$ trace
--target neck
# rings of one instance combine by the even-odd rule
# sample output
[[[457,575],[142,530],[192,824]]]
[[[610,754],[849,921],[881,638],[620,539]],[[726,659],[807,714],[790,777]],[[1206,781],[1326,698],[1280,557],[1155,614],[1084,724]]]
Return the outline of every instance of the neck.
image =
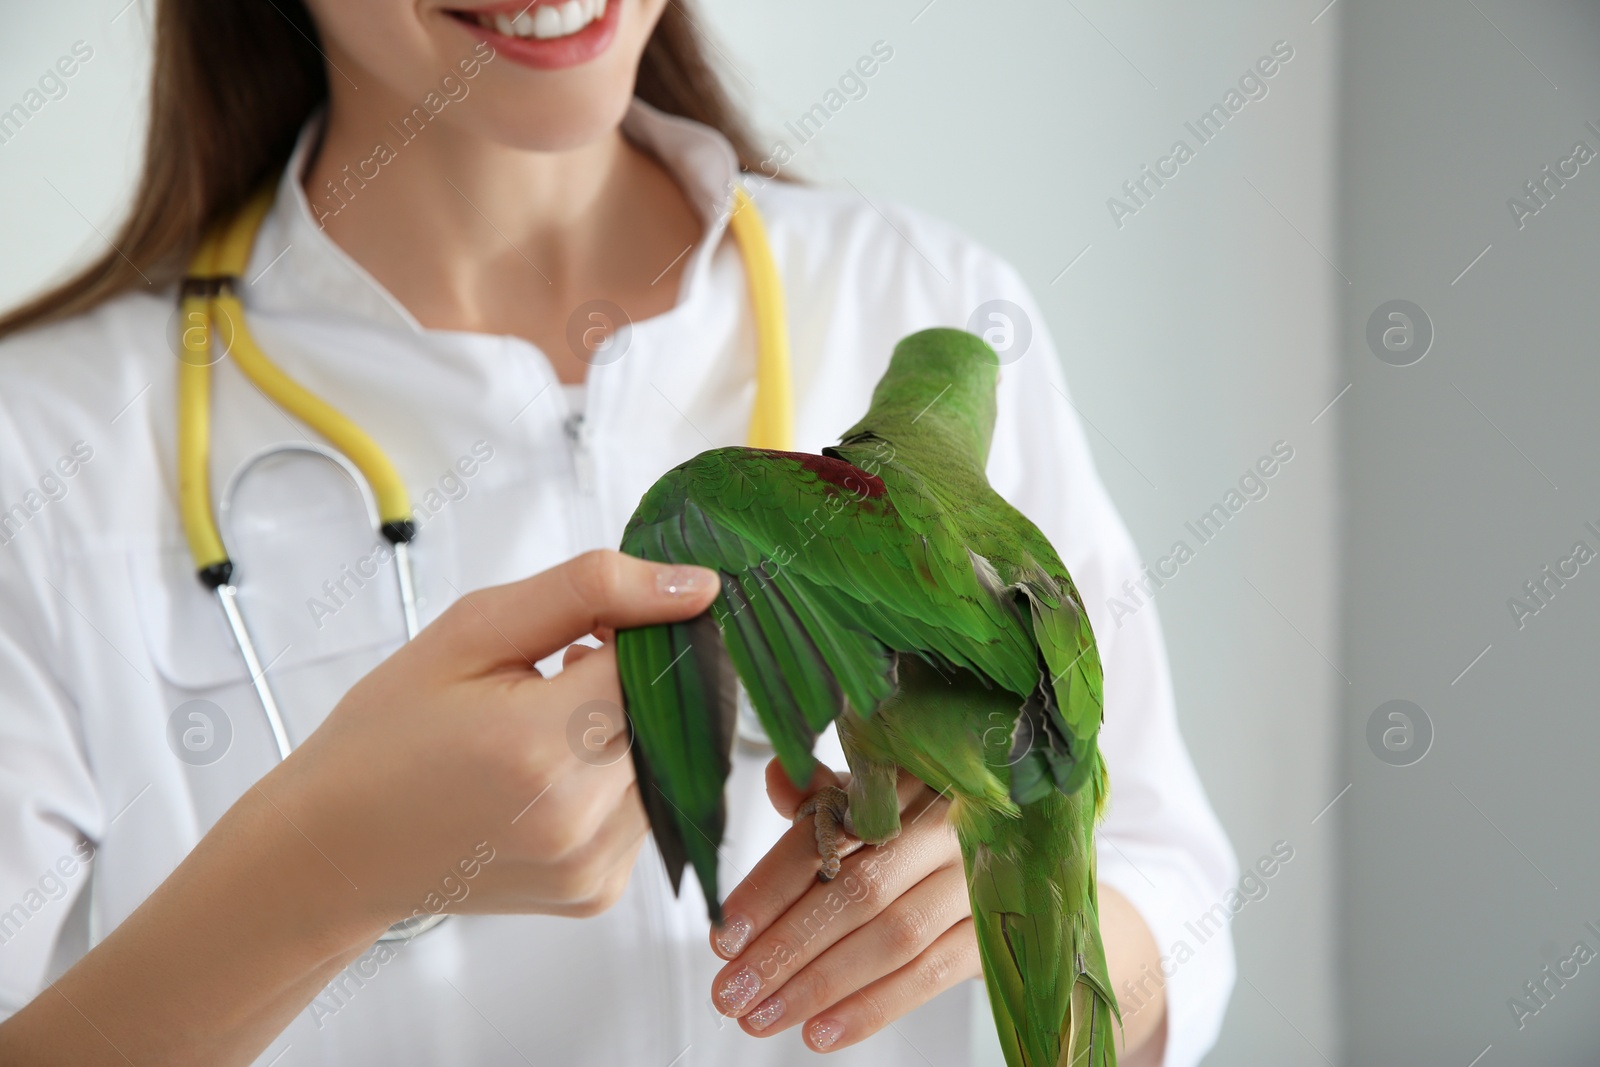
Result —
[[[844,435],[872,434],[921,456],[922,461],[981,471],[986,464],[996,416],[997,368],[994,353],[980,338],[963,330],[934,327],[909,335],[896,344],[887,369],[874,390],[868,413]]]
[[[565,342],[567,317],[583,302],[602,297],[622,306],[634,321],[668,310],[675,303],[686,251],[700,235],[701,223],[671,175],[614,127],[592,141],[559,151],[532,151],[499,144],[442,115],[416,132],[396,129],[389,117],[408,114],[410,108],[369,79],[359,102],[335,89],[320,148],[302,183],[325,232],[412,313],[424,327],[521,335],[542,348],[562,381],[582,381],[587,364]],[[387,161],[373,159],[377,144],[390,147]]]
[[[922,464],[933,470],[981,475],[986,467],[991,435],[988,428],[954,412],[939,412],[934,409],[894,404],[874,404],[867,414],[842,437],[846,441],[861,434],[869,434],[888,442],[902,461],[921,456]]]
[[[559,274],[590,246],[608,214],[604,208],[621,186],[637,178],[638,154],[617,129],[589,144],[558,152],[532,152],[499,145],[437,120],[416,134],[344,107],[330,109],[321,145],[303,183],[314,213],[336,243],[361,247],[388,233],[414,247],[427,247],[442,273],[470,272],[514,254],[504,241],[484,241],[498,230],[546,275]],[[389,145],[393,155],[388,163],[369,162],[378,143]]]

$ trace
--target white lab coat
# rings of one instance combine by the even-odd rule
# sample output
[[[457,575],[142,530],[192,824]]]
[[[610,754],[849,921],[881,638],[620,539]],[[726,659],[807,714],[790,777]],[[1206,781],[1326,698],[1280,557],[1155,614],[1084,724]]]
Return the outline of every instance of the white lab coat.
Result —
[[[174,293],[128,294],[78,318],[0,344],[0,1016],[11,1013],[127,916],[276,757],[269,730],[215,600],[197,583],[176,512]],[[594,546],[615,546],[637,499],[664,470],[709,447],[743,443],[753,399],[754,338],[742,260],[724,222],[736,160],[719,133],[635,102],[623,129],[673,171],[705,222],[673,310],[636,324],[622,357],[592,368],[583,412],[573,412],[543,353],[521,338],[425,329],[319,229],[298,182],[285,178],[253,252],[242,296],[257,340],[289,373],[365,427],[393,458],[419,505],[416,557],[424,624],[463,591],[527,576]],[[980,302],[1005,297],[1032,319],[1031,347],[1002,372],[992,483],[1051,537],[1080,585],[1107,670],[1103,748],[1113,779],[1112,806],[1100,832],[1099,876],[1136,904],[1164,952],[1182,940],[1197,951],[1170,968],[1168,1065],[1194,1064],[1215,1039],[1235,972],[1226,931],[1196,947],[1184,924],[1211,912],[1237,876],[1234,855],[1204,796],[1176,726],[1165,651],[1153,608],[1113,621],[1106,600],[1140,572],[1135,550],[1097,475],[1042,316],[1014,270],[949,226],[856,193],[771,182],[756,192],[786,292],[793,349],[797,447],[817,451],[859,416],[897,338],[928,325],[964,326]],[[295,1019],[259,1062],[290,1064],[766,1065],[813,1062],[794,1031],[759,1041],[717,1016],[708,993],[719,962],[707,946],[703,901],[693,883],[674,901],[653,846],[644,850],[622,902],[598,919],[459,916],[397,951],[365,956]],[[389,571],[366,580],[374,539],[340,474],[304,461],[261,468],[242,488],[232,538],[244,606],[296,743],[314,730],[344,691],[398,646],[402,625]],[[966,1064],[977,983],[967,983],[867,1042],[830,1058],[842,1065]],[[307,434],[224,363],[214,376],[213,486],[259,448]],[[767,751],[742,741],[733,764],[725,891],[785,829],[762,792]],[[288,173],[298,173],[317,123],[311,122]],[[214,720],[210,750],[196,708]],[[843,766],[831,735],[821,754]]]

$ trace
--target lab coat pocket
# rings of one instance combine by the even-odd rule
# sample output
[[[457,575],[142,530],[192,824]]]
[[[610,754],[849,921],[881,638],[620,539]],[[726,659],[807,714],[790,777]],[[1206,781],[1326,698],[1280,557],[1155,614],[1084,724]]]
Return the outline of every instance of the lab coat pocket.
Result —
[[[280,572],[270,576],[253,568],[239,576],[238,602],[260,660],[272,677],[362,649],[400,642],[404,635],[398,597],[392,588],[392,563],[362,567],[365,551],[353,561],[335,562],[326,579],[332,591],[320,589],[321,581],[305,588],[304,575]],[[165,680],[183,690],[206,690],[251,680],[216,594],[199,583],[187,548],[176,546],[134,553],[129,562],[142,630],[152,661]],[[322,573],[311,559],[298,561],[305,574]],[[363,579],[362,569],[373,572]]]
[[[353,516],[325,515],[298,522],[265,518],[237,524],[230,539],[240,611],[269,679],[275,683],[309,671],[338,675],[346,687],[404,642],[406,636],[394,547],[375,534],[358,511]],[[128,561],[142,628],[152,661],[166,682],[182,690],[200,691],[250,683],[251,679],[215,593],[201,585],[186,547],[171,545],[132,552]],[[442,517],[427,524],[426,534],[411,546],[413,574],[418,578],[418,612],[424,625],[449,600],[457,566],[454,525]]]
[[[280,756],[272,726],[216,594],[201,585],[186,547],[174,546],[133,550],[128,558],[135,610],[152,667],[162,723],[150,723],[185,767],[185,779],[200,828],[216,820],[251,781],[272,767]],[[359,586],[342,572],[347,564],[359,579],[359,561],[372,549],[364,546],[355,561],[335,553],[336,531],[311,527],[297,545],[252,546],[248,557],[235,546],[239,605],[291,748],[300,746],[323,722],[349,689],[400,645],[404,633],[397,596],[390,590],[392,563]],[[307,606],[322,583],[340,577],[349,593],[328,616]],[[325,591],[316,600],[332,602]]]

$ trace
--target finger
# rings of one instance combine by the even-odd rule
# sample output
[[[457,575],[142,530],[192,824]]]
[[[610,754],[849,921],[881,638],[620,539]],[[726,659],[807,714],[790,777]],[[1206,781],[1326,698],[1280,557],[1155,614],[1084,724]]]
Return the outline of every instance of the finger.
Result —
[[[545,739],[538,745],[553,807],[560,809],[569,804],[581,811],[600,807],[608,811],[635,782],[633,762],[629,757],[632,742],[617,676],[615,649],[589,649],[549,682],[539,679],[516,680],[511,684],[518,699],[526,699],[534,716],[550,716],[557,720],[547,726],[537,726]]]
[[[803,968],[740,1020],[748,1034],[772,1034],[800,1023],[828,1009],[917,958],[943,934],[971,915],[964,871],[952,866],[938,869],[891,904],[882,914],[851,934]]]
[[[981,975],[981,967],[972,919],[968,918],[949,929],[913,960],[891,974],[864,987],[807,1021],[802,1031],[805,1042],[813,1051],[824,1052],[845,1048],[867,1038],[895,1020],[958,983]]]
[[[818,884],[816,878],[821,862],[816,843],[814,824],[806,820],[789,829],[723,901],[723,925],[711,929],[712,948],[724,959],[732,960],[741,953],[754,935],[763,932]],[[847,856],[863,846],[859,841],[846,835],[840,835],[841,855]]]
[[[720,588],[715,572],[700,567],[657,564],[607,550],[595,550],[525,580],[468,593],[427,631],[432,648],[471,673],[485,673],[499,667],[529,666],[602,626],[625,628],[690,618],[706,609]]]
[[[769,798],[778,812],[791,820],[801,802],[827,785],[845,786],[850,777],[819,764],[813,778],[803,789],[795,787],[777,759],[772,759],[766,769],[766,785]],[[938,795],[909,773],[901,771],[897,780],[897,790],[901,812],[913,806],[924,792],[928,797],[917,805],[918,811]]]
[[[544,818],[559,817],[562,823],[539,836],[545,843],[538,853],[543,862],[564,862],[581,853],[595,852],[601,847],[596,837],[602,827],[617,820],[619,811],[626,810],[628,819],[642,826],[647,825],[642,809],[636,802],[628,804],[626,797],[636,786],[631,761],[625,757],[611,766],[594,767],[582,766],[546,788],[538,804],[529,811],[529,819],[545,807]]]
[[[807,821],[791,829],[724,900],[724,923],[710,930],[712,948],[728,961],[739,955],[752,935],[765,929],[816,884],[815,875],[821,863],[816,845],[814,824]],[[913,776],[902,773],[898,785],[902,811],[908,813],[902,828],[914,827],[926,821],[925,830],[943,830],[947,845],[949,831],[942,817],[942,799]],[[790,819],[802,800],[827,785],[845,785],[849,780],[821,764],[805,791],[796,790],[775,758],[766,769],[768,793],[778,811]],[[848,856],[861,846],[858,838],[841,833],[841,855]],[[903,832],[899,842],[909,844],[914,840]]]
[[[615,885],[620,871],[624,882],[650,829],[635,787],[631,787],[591,826],[540,827],[536,818],[549,819],[560,807],[545,808],[555,790],[530,807],[512,829],[514,845],[496,860],[494,873],[502,885],[522,888],[520,897],[514,896],[516,889],[491,895],[495,911],[546,912],[571,916],[585,913],[591,901],[609,885]],[[551,842],[564,842],[581,837],[582,847],[551,846]]]
[[[904,835],[880,847],[864,848],[852,854],[832,881],[820,884],[814,876],[819,864],[809,821],[794,827],[805,835],[800,841],[783,840],[773,854],[779,854],[786,869],[766,877],[752,871],[748,911],[761,916],[777,913],[768,925],[752,925],[755,935],[748,947],[713,979],[713,1000],[724,1015],[739,1016],[776,990],[821,954],[881,913],[894,901],[937,869],[950,863],[955,850],[938,836],[943,827]],[[806,888],[790,906],[782,903],[800,887]]]
[[[928,786],[909,772],[901,770],[897,780],[897,792],[901,811],[906,821],[913,822],[921,821],[923,815],[932,811],[930,818],[941,813],[946,802],[946,794],[937,791]]]
[[[592,837],[591,844],[562,861],[562,876],[556,880],[557,892],[565,898],[556,902],[570,915],[581,917],[597,914],[610,906],[626,885],[636,864],[637,857],[649,833],[649,824],[635,790],[611,812]]]
[[[522,716],[512,716],[513,728],[493,732],[494,753],[508,753],[513,766],[526,776],[525,791],[515,797],[508,816],[520,831],[540,836],[542,859],[549,862],[590,844],[585,836],[635,787],[634,765],[629,756],[631,742],[615,665],[615,650],[591,649],[553,677],[501,675],[489,684],[500,687],[499,698]]]
[[[779,760],[775,758],[766,767],[766,786],[769,798],[778,812],[785,817],[792,820],[797,809],[806,798],[829,785],[842,786],[847,780],[825,765],[819,763],[810,782],[802,789],[796,787],[783,769]]]

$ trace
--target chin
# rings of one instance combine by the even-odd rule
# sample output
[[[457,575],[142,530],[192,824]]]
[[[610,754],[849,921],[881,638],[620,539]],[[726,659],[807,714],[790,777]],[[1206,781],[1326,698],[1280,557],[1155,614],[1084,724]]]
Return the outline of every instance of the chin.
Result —
[[[539,0],[531,5],[525,0],[480,0],[476,7],[444,9],[444,18],[460,36],[461,42],[481,55],[487,47],[494,56],[480,79],[479,133],[499,143],[530,151],[563,151],[586,145],[614,131],[624,117],[632,96],[641,56],[666,0]],[[557,37],[539,37],[535,30],[562,10],[579,13],[583,28]]]
[[[580,147],[616,130],[632,98],[640,58],[668,0],[446,0],[413,8],[408,0],[307,0],[327,47],[342,68],[348,63],[363,81],[375,81],[384,87],[381,95],[346,93],[339,79],[330,86],[375,122],[440,92],[450,97],[448,122],[491,141],[531,151],[560,151]]]
[[[634,81],[630,73],[627,78],[597,86],[574,86],[568,91],[495,92],[493,99],[485,93],[480,109],[470,122],[476,134],[494,142],[527,151],[542,152],[560,152],[582,147],[613,133],[620,124],[631,102]]]
[[[603,77],[574,77],[576,70],[564,78],[537,78],[532,85],[515,70],[503,70],[507,76],[479,86],[475,110],[462,109],[461,118],[481,138],[528,152],[565,152],[604,138],[618,128],[634,95],[634,73],[631,68],[617,77],[607,77],[597,70],[591,73]]]

